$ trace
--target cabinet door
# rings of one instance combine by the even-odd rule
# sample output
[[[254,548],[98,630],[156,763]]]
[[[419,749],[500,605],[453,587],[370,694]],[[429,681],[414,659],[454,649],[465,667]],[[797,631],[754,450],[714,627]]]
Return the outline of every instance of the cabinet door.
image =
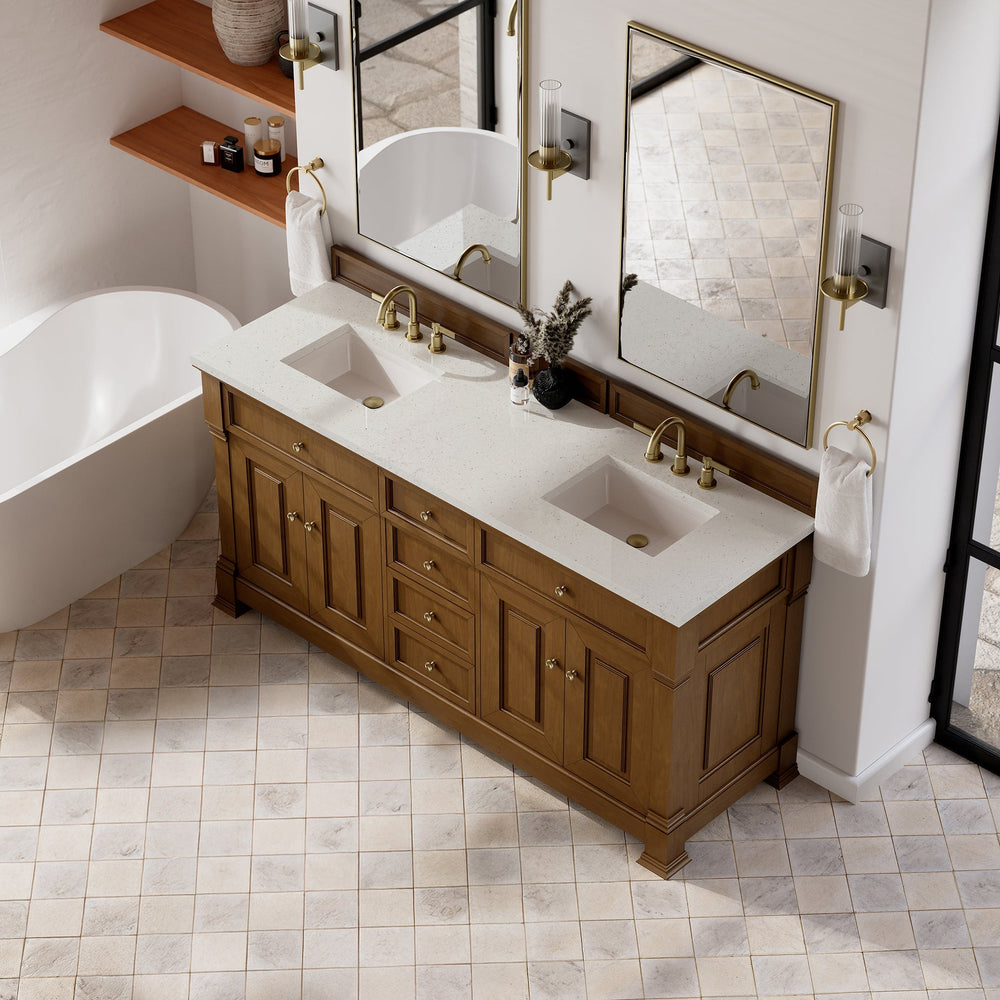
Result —
[[[698,801],[703,801],[776,745],[780,702],[784,628],[786,606],[783,599],[773,602],[734,625],[705,645],[698,655],[689,693],[695,718],[700,716],[701,752]]]
[[[238,440],[233,436],[230,445],[231,467],[238,575],[294,608],[305,611],[308,606],[306,587],[306,557],[303,526],[302,475],[289,464],[256,447]]]
[[[328,486],[304,476],[304,533],[307,537],[309,613],[312,617],[352,643],[380,657],[384,647],[381,565],[381,532],[379,515]]]
[[[564,764],[569,770],[628,805],[644,810],[647,802],[651,707],[651,673],[648,664],[630,647],[599,628],[569,619],[566,626],[565,749]]]
[[[481,716],[485,721],[530,747],[557,761],[562,760],[565,626],[562,616],[544,605],[484,576],[481,582],[481,655],[480,668],[481,690]]]

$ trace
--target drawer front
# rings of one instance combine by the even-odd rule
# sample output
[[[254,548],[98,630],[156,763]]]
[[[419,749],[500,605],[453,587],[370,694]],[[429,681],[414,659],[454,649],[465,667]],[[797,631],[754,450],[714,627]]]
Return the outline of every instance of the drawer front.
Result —
[[[419,634],[424,634],[438,646],[454,655],[470,660],[474,659],[475,639],[475,618],[473,614],[455,607],[435,592],[415,585],[390,571],[387,575],[387,602],[390,613]]]
[[[389,568],[404,571],[432,588],[436,588],[444,595],[464,608],[473,610],[475,591],[475,567],[451,547],[420,531],[402,528],[392,523],[385,522],[386,540],[386,561]]]
[[[454,545],[471,556],[474,537],[474,524],[472,518],[462,511],[443,502],[432,495],[402,480],[384,476],[384,510]]]
[[[560,606],[625,639],[642,651],[647,648],[650,619],[650,614],[618,596],[496,531],[483,528],[480,532],[481,560],[483,565],[531,589]]]
[[[424,687],[469,711],[474,713],[475,701],[475,675],[472,666],[451,656],[432,643],[416,638],[398,627],[390,624],[388,659],[390,665]]]
[[[226,427],[237,429],[258,440],[265,442],[296,461],[323,474],[348,490],[356,497],[374,505],[378,487],[378,469],[374,464],[326,439],[321,435],[300,425],[269,408],[229,389],[227,395]]]

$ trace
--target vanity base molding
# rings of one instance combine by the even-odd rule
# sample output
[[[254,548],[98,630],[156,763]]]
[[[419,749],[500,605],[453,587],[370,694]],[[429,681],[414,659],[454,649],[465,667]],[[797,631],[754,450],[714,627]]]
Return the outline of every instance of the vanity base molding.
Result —
[[[410,483],[207,375],[203,379],[206,418],[215,437],[221,544],[215,606],[233,616],[252,607],[646,844],[640,863],[667,878],[690,860],[683,846],[690,836],[766,777],[780,784],[794,776],[794,713],[802,613],[811,562],[811,538],[806,538],[679,628]]]

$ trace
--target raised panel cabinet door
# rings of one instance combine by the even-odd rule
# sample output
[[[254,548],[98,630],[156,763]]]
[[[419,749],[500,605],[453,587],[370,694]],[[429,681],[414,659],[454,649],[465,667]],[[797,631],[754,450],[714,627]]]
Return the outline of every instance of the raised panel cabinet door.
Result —
[[[566,630],[565,712],[564,765],[571,771],[625,804],[645,812],[648,800],[652,679],[649,664],[629,646],[599,628],[574,620],[568,620]]]
[[[780,703],[784,629],[786,605],[782,599],[772,602],[733,626],[707,644],[698,654],[691,695],[701,703],[702,723],[694,732],[700,731],[700,769],[698,801],[703,801],[776,746]]]
[[[379,514],[306,476],[304,480],[305,519],[303,524],[308,558],[309,615],[345,639],[380,657],[384,647],[382,587],[381,529]]]
[[[563,737],[565,619],[543,604],[484,577],[481,583],[481,607],[480,714],[485,721],[530,747],[556,761],[562,761]]]
[[[302,476],[295,468],[270,454],[234,437],[230,445],[232,486],[238,575],[258,586],[272,596],[299,610],[307,610],[306,556],[303,523]]]

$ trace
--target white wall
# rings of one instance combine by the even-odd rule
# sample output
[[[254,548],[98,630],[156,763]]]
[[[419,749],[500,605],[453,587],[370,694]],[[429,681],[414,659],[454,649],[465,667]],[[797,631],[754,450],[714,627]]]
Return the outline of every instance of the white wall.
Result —
[[[798,448],[616,360],[626,23],[631,18],[840,100],[833,202],[858,201],[865,206],[865,232],[894,247],[887,309],[859,305],[850,312],[846,332],[837,332],[833,306],[828,306],[821,351],[815,434],[867,407],[875,417],[868,431],[880,458],[875,484],[876,533],[871,575],[852,579],[816,563],[807,609],[797,722],[805,768],[849,795],[893,754],[928,736],[926,699],[933,670],[942,584],[941,565],[947,540],[997,107],[999,8],[993,0],[842,0],[834,17],[826,0],[705,0],[697,4],[664,3],[660,0],[534,0],[529,13],[528,97],[544,76],[563,80],[564,106],[593,120],[592,179],[557,179],[552,202],[545,202],[542,176],[528,177],[528,293],[530,302],[547,307],[566,276],[595,301],[595,313],[578,336],[576,356],[714,421],[800,466],[818,472],[820,451]],[[299,141],[328,160],[323,180],[332,196],[336,239],[512,325],[519,323],[513,312],[451,284],[355,235],[350,77],[313,70],[299,104]],[[929,19],[933,16],[920,159],[916,153]],[[529,100],[529,143],[537,138],[536,102]]]
[[[7,42],[0,68],[0,112],[8,147],[0,177],[0,327],[68,296],[91,289],[123,284],[157,284],[194,290],[190,215],[186,185],[109,146],[108,138],[181,103],[178,71],[166,63],[99,32],[98,23],[138,5],[134,0],[34,0],[30,3],[3,3],[3,32]]]

